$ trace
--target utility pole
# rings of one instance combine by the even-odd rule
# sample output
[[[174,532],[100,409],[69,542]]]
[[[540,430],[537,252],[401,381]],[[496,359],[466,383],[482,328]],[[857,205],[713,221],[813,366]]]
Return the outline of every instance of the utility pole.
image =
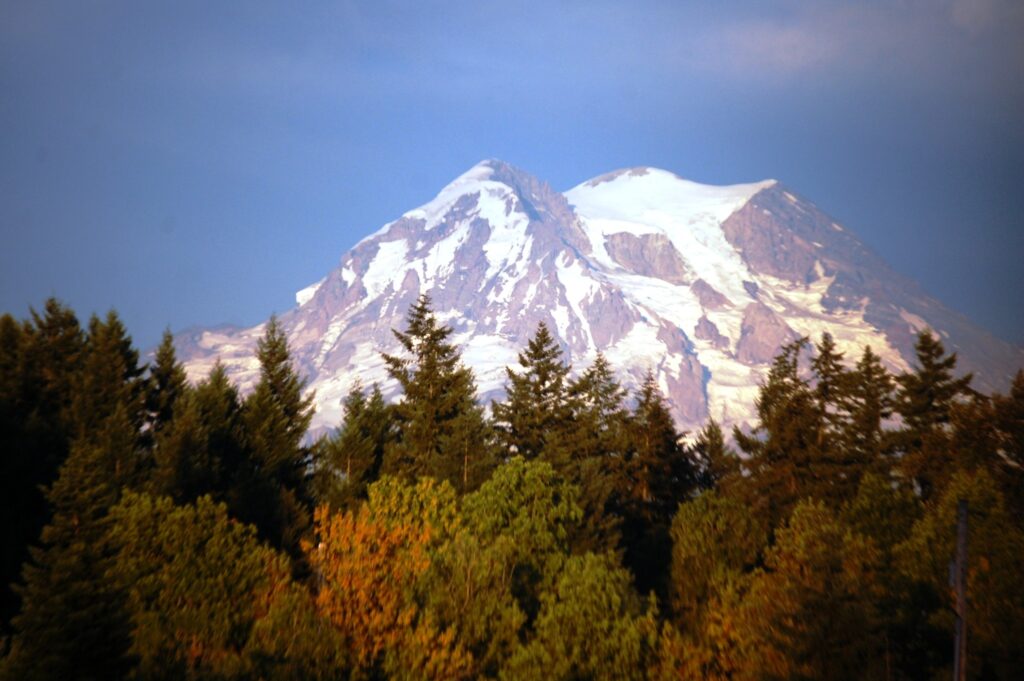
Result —
[[[967,621],[966,577],[967,565],[968,502],[962,499],[958,503],[956,557],[950,573],[951,583],[955,593],[955,639],[953,681],[966,681]]]

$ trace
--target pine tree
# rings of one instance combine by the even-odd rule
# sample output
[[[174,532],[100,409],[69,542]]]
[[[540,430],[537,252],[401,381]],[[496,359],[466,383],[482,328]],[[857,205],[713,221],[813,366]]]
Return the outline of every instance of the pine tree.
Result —
[[[345,414],[341,426],[335,434],[318,444],[316,480],[316,495],[320,503],[324,503],[336,510],[348,510],[365,498],[368,485],[377,480],[380,474],[385,450],[393,437],[391,410],[385,403],[378,385],[374,384],[368,397],[360,386],[354,387],[344,401]]]
[[[616,506],[623,517],[623,539],[626,565],[634,574],[638,588],[643,592],[654,589],[664,598],[671,547],[669,531],[672,519],[680,503],[688,497],[695,486],[696,472],[693,460],[684,446],[652,373],[648,371],[639,391],[635,408],[628,424],[630,450],[620,460]]]
[[[526,351],[519,353],[518,361],[522,371],[518,373],[507,367],[506,399],[502,402],[495,402],[492,407],[500,444],[505,454],[517,454],[529,460],[540,456],[553,445],[557,447],[564,444],[558,436],[571,419],[567,378],[571,367],[562,362],[562,352],[545,324],[541,321],[533,338],[529,340]]]
[[[40,548],[32,549],[32,561],[24,568],[24,586],[19,589],[23,608],[13,621],[16,632],[5,672],[10,679],[45,679],[62,678],[103,679],[120,678],[126,670],[127,624],[121,592],[105,577],[114,555],[106,536],[110,507],[117,502],[124,486],[134,481],[130,462],[137,457],[138,434],[124,404],[119,404],[97,428],[77,440],[47,496],[53,510],[53,519],[42,531]]]
[[[807,496],[828,500],[831,479],[817,438],[822,422],[813,391],[806,380],[799,375],[799,357],[808,340],[801,339],[782,348],[774,361],[766,382],[762,385],[757,402],[759,424],[751,435],[734,428],[734,438],[739,448],[750,456],[746,464],[751,474],[742,481],[747,490],[757,513],[764,513],[773,525],[785,518],[799,500]]]
[[[260,379],[254,390],[245,401],[241,415],[246,453],[249,458],[238,487],[241,498],[239,508],[242,518],[256,524],[262,536],[294,556],[299,555],[299,541],[311,525],[311,496],[308,477],[309,455],[303,441],[312,417],[313,395],[303,397],[304,382],[292,368],[285,332],[275,317],[271,317],[263,336],[257,344],[257,357],[260,363]]]
[[[869,469],[880,470],[887,448],[887,437],[882,424],[892,416],[894,404],[893,392],[894,386],[892,377],[882,364],[880,358],[867,346],[850,377],[850,390],[847,398],[850,416],[841,439],[842,445],[852,457]]]
[[[843,354],[838,351],[833,337],[827,332],[822,334],[821,340],[815,347],[815,354],[811,362],[811,366],[815,379],[814,391],[822,422],[818,434],[818,447],[831,448],[846,420],[845,410],[849,388],[849,373],[842,364]]]
[[[705,491],[717,489],[729,483],[740,471],[740,461],[735,452],[726,444],[723,432],[719,425],[713,418],[709,418],[703,429],[698,434],[693,446],[693,454],[698,471],[697,476],[697,484],[698,488]]]
[[[1020,526],[1024,531],[1024,369],[1016,373],[1008,395],[994,395],[993,400],[994,418],[999,439],[997,451],[992,459],[993,477],[999,483],[1007,504],[1015,516],[1021,520]]]
[[[393,332],[411,359],[383,354],[390,376],[401,384],[403,396],[395,407],[399,439],[388,447],[384,455],[383,472],[412,478],[427,476],[450,481],[462,493],[476,488],[489,474],[494,461],[482,409],[475,402],[475,386],[472,372],[461,364],[457,350],[447,341],[453,330],[436,322],[427,294],[423,294],[407,314],[407,329]]]
[[[147,384],[146,405],[150,427],[153,434],[158,434],[172,420],[176,403],[188,390],[187,378],[183,367],[177,360],[172,335],[169,330],[165,330],[155,356],[155,362],[150,369]]]
[[[902,455],[900,462],[903,472],[918,485],[922,497],[927,499],[940,488],[957,464],[950,454],[948,431],[953,403],[973,393],[969,387],[972,378],[970,374],[954,379],[957,357],[955,352],[947,356],[941,342],[927,329],[920,334],[915,346],[917,365],[912,372],[903,374],[896,379],[898,384],[896,410],[903,420],[903,429],[895,436]]]
[[[84,349],[85,337],[73,312],[52,298],[47,300],[42,314],[32,310],[30,320],[18,322],[8,314],[0,318],[0,494],[5,501],[0,510],[0,526],[5,527],[0,548],[0,640],[10,634],[10,618],[18,612],[19,603],[12,585],[19,580],[22,565],[29,557],[28,550],[50,518],[50,511],[42,489],[53,484],[60,466],[68,456],[70,406]]]

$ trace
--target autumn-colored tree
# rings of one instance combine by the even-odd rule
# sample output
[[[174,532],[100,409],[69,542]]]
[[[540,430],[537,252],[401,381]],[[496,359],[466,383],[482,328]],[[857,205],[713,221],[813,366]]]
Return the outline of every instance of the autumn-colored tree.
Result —
[[[418,674],[439,678],[464,678],[472,658],[459,646],[451,629],[439,629],[422,606],[416,590],[431,564],[431,552],[452,533],[458,520],[455,507],[455,494],[450,485],[423,478],[414,486],[391,478],[384,478],[369,487],[367,500],[359,509],[333,515],[324,506],[316,511],[316,541],[307,548],[308,559],[319,581],[318,608],[344,642],[356,668],[366,673],[411,676]]]

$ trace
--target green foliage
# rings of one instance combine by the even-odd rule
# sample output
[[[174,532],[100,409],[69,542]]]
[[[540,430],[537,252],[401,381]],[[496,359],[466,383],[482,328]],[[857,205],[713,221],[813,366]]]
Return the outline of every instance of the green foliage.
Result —
[[[303,672],[327,660],[336,664],[337,656],[323,646],[311,600],[290,580],[288,559],[258,542],[254,528],[230,520],[226,508],[203,496],[192,506],[175,506],[170,499],[129,494],[112,512],[111,539],[118,551],[108,577],[125,589],[131,624],[130,656],[135,663],[131,677],[146,679],[174,679],[251,678],[257,668],[283,679],[285,672],[296,672],[299,677],[315,678],[317,674]],[[316,656],[306,660],[300,654],[311,652]]]
[[[681,443],[681,438],[652,374],[648,372],[638,394],[635,408],[625,425],[626,448],[618,462],[615,506],[622,519],[622,532],[625,564],[635,575],[639,589],[644,592],[654,589],[661,597],[666,595],[666,583],[671,554],[670,525],[679,504],[689,497],[696,484],[696,465],[690,453]]]
[[[681,630],[696,630],[704,617],[710,596],[723,584],[751,571],[758,564],[768,541],[768,530],[763,521],[739,500],[710,491],[680,506],[671,526],[672,551],[671,564],[671,603],[674,620]]]
[[[309,477],[307,471],[309,464],[309,453],[302,443],[312,417],[312,395],[302,397],[304,383],[292,368],[285,333],[279,322],[273,316],[257,346],[257,357],[260,363],[260,380],[242,406],[241,421],[247,458],[234,491],[237,501],[233,504],[241,518],[256,525],[262,536],[294,556],[300,555],[299,541],[311,526]]]
[[[718,489],[725,486],[740,473],[740,461],[735,452],[727,445],[721,426],[711,417],[698,434],[693,447],[693,457],[698,470],[696,482],[698,488],[706,491]]]
[[[563,432],[567,424],[571,422],[571,411],[568,395],[568,374],[571,368],[562,361],[562,352],[544,323],[540,322],[533,338],[528,341],[527,349],[518,355],[519,373],[507,368],[506,396],[504,401],[492,404],[498,439],[504,453],[520,455],[529,460],[536,458],[547,452],[548,460],[560,457],[547,450],[556,449],[565,445]]]
[[[948,438],[948,429],[954,404],[971,393],[969,387],[971,374],[955,379],[954,374],[957,358],[955,353],[947,355],[940,341],[928,330],[919,335],[916,345],[917,365],[912,372],[901,375],[896,379],[898,384],[896,410],[903,422],[903,427],[894,437],[901,454],[900,465],[904,474],[916,482],[925,500],[939,491],[958,463],[951,455]]]
[[[186,392],[188,387],[186,374],[183,367],[177,360],[172,334],[166,329],[156,352],[155,362],[150,369],[147,379],[146,406],[150,428],[154,434],[160,433],[172,420],[177,402]]]
[[[476,391],[472,372],[460,363],[458,352],[448,341],[452,329],[437,323],[430,306],[430,299],[425,293],[408,313],[406,332],[393,332],[411,359],[384,354],[389,373],[402,387],[404,397],[394,406],[399,432],[398,440],[386,448],[382,469],[384,473],[414,478],[424,476],[448,480],[462,493],[475,489],[489,474],[494,464],[488,428],[482,410],[475,400]]]
[[[657,638],[656,610],[652,604],[645,605],[632,590],[630,574],[605,556],[587,554],[568,558],[552,590],[543,595],[533,638],[515,653],[500,678],[518,679],[644,679],[654,658]]]
[[[516,457],[497,469],[492,477],[475,492],[463,498],[461,527],[435,555],[429,582],[429,602],[436,621],[451,624],[473,658],[472,676],[495,676],[518,645],[518,641],[537,614],[541,594],[561,570],[568,555],[568,540],[573,526],[581,521],[581,511],[576,502],[578,491],[560,479],[549,464]]]
[[[375,383],[368,397],[359,386],[354,387],[344,401],[345,414],[341,426],[333,436],[318,443],[317,462],[314,484],[316,499],[334,509],[347,510],[365,499],[367,487],[379,477],[386,448],[393,439],[392,416],[391,410],[385,403],[379,388]]]
[[[1016,678],[1024,661],[1020,641],[1024,640],[1024,593],[1021,589],[1021,577],[1024,573],[1024,534],[1007,512],[1004,499],[990,476],[983,469],[973,473],[961,472],[954,475],[940,498],[935,499],[923,516],[913,527],[907,540],[895,549],[898,566],[907,578],[933,593],[937,602],[930,614],[929,623],[941,632],[952,632],[952,593],[948,582],[949,564],[955,554],[957,503],[962,499],[968,502],[968,554],[967,577],[969,654],[973,670],[1001,679]],[[952,652],[952,638],[947,633],[942,648]]]

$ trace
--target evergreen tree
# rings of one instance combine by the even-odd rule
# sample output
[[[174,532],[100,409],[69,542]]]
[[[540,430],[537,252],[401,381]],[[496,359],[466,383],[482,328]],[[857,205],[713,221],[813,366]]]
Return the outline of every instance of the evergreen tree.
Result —
[[[517,374],[511,367],[507,367],[506,399],[502,402],[495,402],[492,407],[499,441],[505,454],[517,454],[529,460],[538,457],[548,449],[565,445],[559,435],[571,420],[567,377],[571,368],[562,361],[562,353],[545,324],[541,321],[534,336],[530,339],[526,350],[517,356],[521,371]]]
[[[447,341],[453,330],[436,322],[427,294],[423,294],[408,313],[406,332],[393,332],[411,359],[384,354],[389,373],[403,388],[403,397],[395,407],[399,438],[385,450],[383,472],[412,478],[427,476],[450,481],[462,493],[476,488],[489,474],[494,462],[487,425],[481,408],[475,402],[475,386],[472,372],[461,364],[457,350]]]
[[[818,446],[824,449],[834,448],[834,442],[846,422],[846,408],[849,390],[849,373],[842,364],[843,354],[838,351],[833,337],[827,332],[822,334],[821,340],[815,347],[815,352],[811,365],[815,380],[814,391],[818,408],[821,414],[821,422],[818,434]]]
[[[990,460],[994,478],[999,484],[1008,506],[1016,518],[1020,519],[1020,527],[1024,531],[1024,369],[1016,373],[1009,394],[1005,396],[996,394],[993,398],[994,419],[998,438],[997,450]]]
[[[248,459],[239,486],[240,503],[238,508],[243,519],[255,523],[264,538],[293,555],[299,555],[299,540],[310,527],[311,498],[307,470],[311,459],[303,441],[312,417],[313,395],[302,397],[304,383],[292,368],[285,333],[275,316],[271,318],[257,346],[257,357],[260,363],[260,380],[243,405],[241,417]]]
[[[877,470],[882,466],[883,456],[888,450],[888,438],[882,424],[892,416],[894,405],[892,377],[882,364],[880,358],[867,346],[850,377],[850,388],[847,398],[850,417],[844,428],[841,442],[848,455],[869,469]]]
[[[165,330],[155,356],[155,362],[150,369],[147,386],[146,405],[150,429],[154,435],[160,433],[173,418],[175,405],[178,399],[186,393],[188,388],[187,379],[183,366],[177,361],[172,335],[169,330]]]
[[[43,314],[32,310],[30,319],[20,323],[8,314],[0,318],[0,494],[5,501],[0,510],[0,525],[5,529],[0,547],[0,641],[10,633],[9,619],[18,611],[18,600],[12,585],[19,580],[22,564],[29,558],[28,547],[37,540],[50,515],[43,489],[53,484],[60,466],[67,457],[70,433],[70,406],[85,344],[85,337],[73,312],[52,298],[46,301]]]
[[[354,387],[344,401],[345,414],[342,425],[334,435],[318,444],[317,467],[315,483],[317,500],[336,510],[347,510],[366,498],[366,488],[379,477],[385,450],[393,437],[391,410],[385,403],[378,385],[374,385],[368,397],[359,386]]]
[[[786,517],[800,499],[810,495],[823,500],[830,498],[832,477],[822,449],[818,444],[818,435],[822,420],[812,389],[799,373],[799,356],[808,341],[801,339],[782,348],[774,361],[767,380],[762,386],[756,403],[759,423],[751,435],[734,428],[734,438],[737,444],[750,457],[746,463],[750,474],[743,482],[757,513],[764,513],[773,526]]]
[[[637,396],[636,406],[628,423],[630,449],[620,460],[616,506],[623,517],[623,539],[626,565],[636,577],[637,586],[643,593],[653,589],[664,598],[671,548],[669,530],[672,519],[680,503],[688,497],[695,486],[696,472],[693,460],[684,445],[652,374],[649,370]]]
[[[740,472],[740,464],[738,456],[726,443],[722,429],[713,418],[709,418],[703,429],[698,434],[693,446],[693,454],[697,468],[697,487],[705,491],[719,489]]]
[[[895,436],[902,455],[900,462],[903,473],[917,484],[923,497],[927,499],[940,488],[957,464],[950,454],[948,431],[953,404],[958,400],[971,394],[969,386],[972,376],[953,377],[957,359],[955,352],[947,356],[941,342],[927,329],[920,334],[915,346],[917,365],[912,372],[903,374],[896,379],[898,384],[896,410],[903,420],[903,429]]]
[[[57,678],[118,679],[126,672],[127,626],[121,592],[105,577],[114,555],[106,536],[110,507],[117,502],[123,488],[134,480],[132,461],[137,458],[137,432],[125,404],[117,404],[112,413],[86,437],[78,438],[47,496],[53,510],[53,519],[42,531],[40,548],[32,549],[32,561],[24,568],[24,586],[19,589],[23,608],[13,621],[16,632],[4,672],[10,679],[52,679]]]

